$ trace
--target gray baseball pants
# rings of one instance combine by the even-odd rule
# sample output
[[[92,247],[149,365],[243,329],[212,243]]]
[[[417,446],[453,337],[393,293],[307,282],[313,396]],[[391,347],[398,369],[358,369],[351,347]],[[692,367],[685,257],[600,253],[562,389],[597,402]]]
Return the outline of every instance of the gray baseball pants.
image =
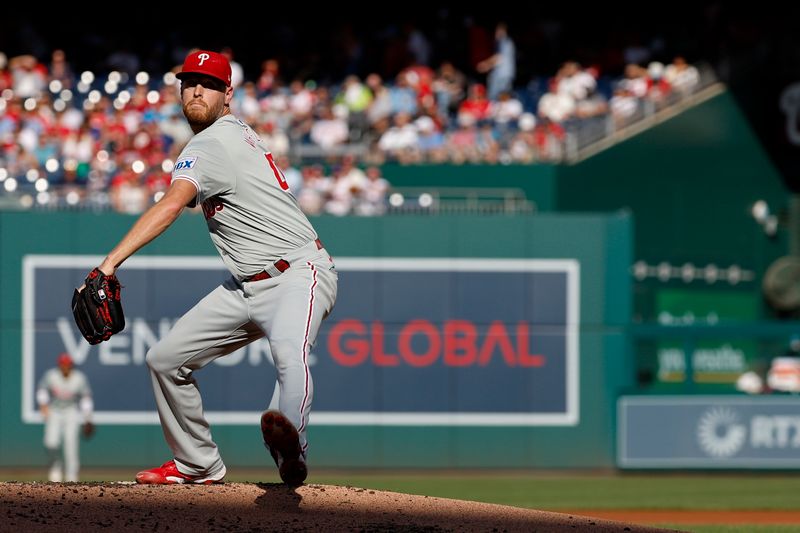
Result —
[[[48,480],[54,482],[66,481],[71,482],[77,482],[79,471],[79,431],[81,424],[81,416],[78,409],[73,406],[61,408],[51,406],[45,423],[44,444],[48,454],[49,465]],[[63,445],[63,463],[61,457],[62,453],[61,446]]]
[[[201,396],[192,373],[212,361],[266,335],[274,359],[280,391],[279,409],[298,429],[302,451],[307,449],[306,429],[313,396],[313,384],[308,363],[308,356],[317,336],[321,324],[336,302],[338,275],[325,248],[319,250],[313,242],[284,257],[291,266],[278,276],[254,282],[242,282],[232,277],[208,295],[178,320],[169,333],[148,352],[146,359],[151,375],[158,412],[165,437],[181,472],[190,475],[215,475],[225,467],[203,413]]]

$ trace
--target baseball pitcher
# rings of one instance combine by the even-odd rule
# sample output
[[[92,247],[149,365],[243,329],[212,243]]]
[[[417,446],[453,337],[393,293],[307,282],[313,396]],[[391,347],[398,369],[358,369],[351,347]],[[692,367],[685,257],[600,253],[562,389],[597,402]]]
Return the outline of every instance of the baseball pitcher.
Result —
[[[334,264],[308,219],[301,211],[272,155],[251,128],[231,114],[231,70],[227,59],[219,53],[201,50],[189,53],[180,72],[182,109],[195,135],[184,149],[174,166],[171,184],[161,200],[144,213],[98,268],[102,276],[114,276],[117,268],[131,255],[166,230],[187,206],[201,206],[212,240],[232,276],[188,311],[147,355],[161,426],[174,458],[159,467],[137,473],[138,483],[213,483],[222,481],[227,471],[203,413],[201,397],[195,379],[195,372],[214,360],[266,335],[274,358],[280,390],[279,410],[264,412],[260,421],[264,443],[279,469],[283,482],[296,487],[306,479],[307,429],[314,388],[307,359],[322,322],[334,306],[337,290],[337,275]]]

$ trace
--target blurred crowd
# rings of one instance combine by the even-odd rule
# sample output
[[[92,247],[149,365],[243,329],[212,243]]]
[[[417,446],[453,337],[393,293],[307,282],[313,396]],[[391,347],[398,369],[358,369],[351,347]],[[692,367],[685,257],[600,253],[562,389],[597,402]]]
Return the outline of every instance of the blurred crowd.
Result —
[[[278,59],[265,59],[256,79],[246,79],[230,48],[224,51],[232,62],[235,93],[231,108],[235,115],[251,125],[278,160],[300,205],[309,213],[376,215],[384,212],[389,185],[381,175],[382,164],[449,163],[524,164],[562,160],[567,133],[584,119],[602,117],[620,127],[628,122],[646,105],[659,107],[672,99],[694,92],[700,81],[698,70],[678,56],[668,65],[653,61],[629,62],[622,77],[614,79],[574,61],[565,62],[553,76],[519,84],[515,78],[515,48],[504,24],[496,25],[494,53],[475,65],[480,77],[460,71],[453,63],[443,62],[434,69],[424,64],[424,46],[394,78],[386,81],[380,74],[349,75],[339,83],[319,84],[309,79],[284,80]],[[139,213],[160,196],[169,184],[173,162],[192,134],[182,115],[175,70],[156,76],[140,71],[122,54],[114,60],[121,70],[74,73],[63,50],[54,50],[46,63],[31,54],[0,59],[0,193],[22,199],[22,205],[110,207],[123,213]]]

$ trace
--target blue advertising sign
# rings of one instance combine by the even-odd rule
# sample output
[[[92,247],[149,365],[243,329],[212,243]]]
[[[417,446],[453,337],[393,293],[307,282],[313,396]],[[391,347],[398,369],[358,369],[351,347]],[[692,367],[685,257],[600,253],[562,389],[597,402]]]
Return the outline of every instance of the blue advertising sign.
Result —
[[[618,405],[618,466],[633,468],[774,468],[800,467],[800,398],[788,396],[650,396],[644,397],[629,396],[620,398]]]
[[[334,425],[576,425],[579,419],[578,396],[579,264],[573,260],[378,258],[336,258],[340,275],[338,299],[332,315],[324,322],[310,358],[315,391],[311,423]],[[72,289],[102,258],[95,256],[30,255],[23,261],[23,421],[34,423],[42,421],[35,405],[35,385],[60,352],[68,351],[92,383],[98,423],[158,423],[145,358],[147,352],[188,309],[230,275],[217,257],[142,256],[128,259],[120,273],[127,324],[123,332],[96,346],[87,345],[74,325],[69,307]],[[266,338],[215,361],[196,374],[209,421],[218,424],[256,424],[260,413],[277,400],[275,372]]]

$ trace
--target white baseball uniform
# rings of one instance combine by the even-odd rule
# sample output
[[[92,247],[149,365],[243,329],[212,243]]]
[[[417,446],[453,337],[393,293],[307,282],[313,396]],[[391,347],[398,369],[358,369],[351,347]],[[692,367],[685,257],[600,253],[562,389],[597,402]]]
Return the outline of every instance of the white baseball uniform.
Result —
[[[185,314],[147,356],[162,428],[180,471],[189,475],[220,477],[225,468],[203,413],[201,398],[192,373],[214,360],[266,335],[274,358],[280,391],[279,409],[298,429],[303,453],[307,450],[306,432],[313,395],[313,384],[308,364],[308,357],[322,322],[334,305],[337,291],[337,275],[332,260],[321,244],[315,231],[291,194],[282,173],[252,129],[231,115],[225,115],[195,136],[181,153],[173,171],[172,180],[189,180],[198,190],[193,205],[201,204],[212,240],[232,276]],[[264,387],[267,401],[271,388]],[[248,280],[258,273],[258,280]]]
[[[48,453],[49,470],[48,477],[50,481],[59,482],[63,480],[73,482],[78,480],[79,466],[79,430],[82,422],[90,419],[93,407],[90,388],[86,375],[73,367],[66,378],[59,368],[51,368],[43,375],[38,385],[36,397],[39,405],[48,405],[48,413],[45,423],[44,445]],[[61,458],[61,450],[63,442],[63,464]]]

